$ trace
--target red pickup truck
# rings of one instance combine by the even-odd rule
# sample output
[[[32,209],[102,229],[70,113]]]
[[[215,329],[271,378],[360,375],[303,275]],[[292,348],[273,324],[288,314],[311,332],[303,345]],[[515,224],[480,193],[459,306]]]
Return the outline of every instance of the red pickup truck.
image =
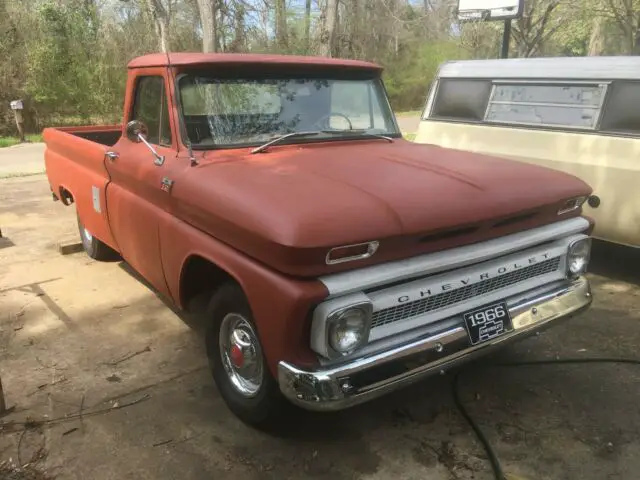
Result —
[[[175,53],[146,55],[130,61],[122,125],[48,129],[44,130],[46,171],[54,197],[66,205],[75,204],[81,238],[88,255],[98,260],[121,256],[157,290],[185,310],[197,298],[208,297],[206,346],[213,377],[228,407],[244,421],[259,425],[277,418],[284,399],[310,410],[336,410],[349,407],[459,364],[553,324],[591,305],[590,285],[584,275],[589,259],[593,222],[582,215],[582,205],[592,191],[587,184],[567,174],[514,161],[406,141],[402,137],[386,96],[379,65],[358,61],[290,56]]]

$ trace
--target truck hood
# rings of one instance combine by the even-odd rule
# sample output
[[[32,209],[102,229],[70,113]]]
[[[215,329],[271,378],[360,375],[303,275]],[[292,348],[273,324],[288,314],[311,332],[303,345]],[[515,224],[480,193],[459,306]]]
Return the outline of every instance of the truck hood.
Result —
[[[373,240],[380,240],[379,261],[440,249],[471,242],[509,233],[506,229],[494,229],[490,235],[487,222],[508,220],[516,216],[525,223],[511,222],[516,231],[557,220],[557,209],[566,199],[591,193],[590,187],[576,177],[551,169],[485,155],[409,142],[400,139],[392,143],[376,140],[273,147],[264,153],[253,155],[207,153],[213,159],[188,170],[174,188],[180,215],[190,223],[252,256],[290,274],[312,274],[329,271],[324,261],[328,248]],[[466,238],[449,241],[425,242],[433,233],[457,231]],[[404,243],[403,252],[391,252],[391,245],[403,238],[421,242],[419,249]]]

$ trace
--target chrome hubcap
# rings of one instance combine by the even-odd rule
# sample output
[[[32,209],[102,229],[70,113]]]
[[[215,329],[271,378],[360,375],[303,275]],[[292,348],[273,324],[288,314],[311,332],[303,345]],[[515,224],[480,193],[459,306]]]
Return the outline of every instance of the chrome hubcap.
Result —
[[[258,338],[251,324],[242,315],[235,313],[229,313],[222,320],[219,339],[220,352],[225,370],[235,389],[243,396],[249,398],[256,396],[262,383],[264,365],[262,353]]]
[[[83,234],[86,240],[90,243],[92,240],[92,235],[85,227],[83,230]]]

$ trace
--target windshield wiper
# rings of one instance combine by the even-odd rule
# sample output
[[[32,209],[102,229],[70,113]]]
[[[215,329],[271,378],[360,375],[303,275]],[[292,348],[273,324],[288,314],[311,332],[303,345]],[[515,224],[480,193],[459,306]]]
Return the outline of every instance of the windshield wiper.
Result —
[[[300,132],[292,132],[278,136],[269,141],[268,142],[253,149],[251,152],[253,154],[259,153],[264,151],[270,146],[278,143],[288,138],[297,137],[317,135],[323,132],[319,131],[302,131]]]
[[[394,143],[394,138],[380,134],[375,133],[360,129],[356,130],[352,129],[350,130],[322,130],[322,133],[333,134],[347,135],[364,136],[383,139],[389,141],[387,142]]]
[[[269,147],[282,141],[288,138],[318,135],[322,133],[329,134],[333,134],[349,136],[365,136],[373,138],[378,138],[386,140],[391,143],[395,140],[391,137],[371,132],[362,129],[356,130],[332,130],[328,130],[292,132],[275,137],[266,143],[255,148],[250,152],[253,154],[259,153],[265,151]]]

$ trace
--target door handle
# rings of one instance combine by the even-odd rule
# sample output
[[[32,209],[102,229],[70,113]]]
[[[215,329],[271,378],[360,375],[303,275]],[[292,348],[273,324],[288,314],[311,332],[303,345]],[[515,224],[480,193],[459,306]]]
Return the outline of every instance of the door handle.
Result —
[[[109,151],[104,155],[108,158],[113,162],[114,161],[119,157],[119,154],[117,152]]]

